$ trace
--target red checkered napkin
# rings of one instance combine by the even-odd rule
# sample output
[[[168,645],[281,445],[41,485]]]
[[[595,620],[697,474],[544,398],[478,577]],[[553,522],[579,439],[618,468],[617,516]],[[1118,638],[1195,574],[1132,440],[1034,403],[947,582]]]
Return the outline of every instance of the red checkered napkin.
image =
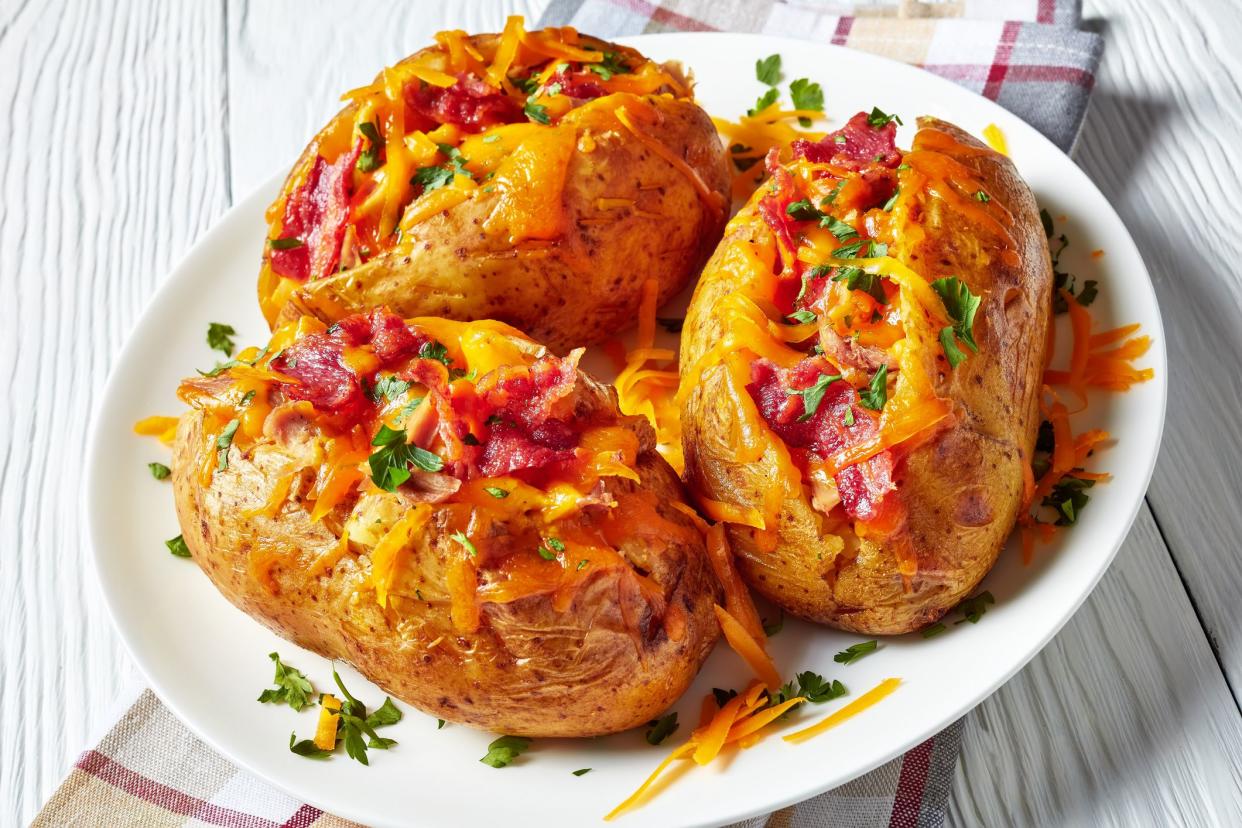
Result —
[[[647,32],[728,30],[790,35],[857,48],[921,66],[991,98],[1032,124],[1065,150],[1071,148],[1081,125],[1102,46],[1100,36],[1079,31],[1081,0],[882,0],[861,4],[808,0],[781,3],[774,0],[552,0],[540,25],[569,25],[605,37]],[[146,690],[97,747],[84,753],[33,824],[39,828],[74,825],[233,826],[240,828],[340,828],[355,825],[294,800],[228,763],[194,736]],[[773,814],[739,823],[746,828],[834,826],[856,827],[933,828],[942,824],[960,747],[961,720],[883,767],[829,792]]]

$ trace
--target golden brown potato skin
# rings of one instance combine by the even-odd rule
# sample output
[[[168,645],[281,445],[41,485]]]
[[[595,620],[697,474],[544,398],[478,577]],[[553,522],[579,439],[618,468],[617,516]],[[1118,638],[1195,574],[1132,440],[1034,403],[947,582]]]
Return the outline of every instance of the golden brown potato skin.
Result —
[[[512,246],[505,233],[487,234],[481,228],[501,200],[500,192],[481,193],[416,225],[405,237],[411,241],[408,252],[388,251],[353,269],[303,285],[269,321],[275,326],[307,313],[331,323],[348,314],[384,305],[400,316],[441,316],[465,321],[490,318],[511,324],[561,354],[576,346],[599,342],[633,326],[644,280],[658,279],[660,304],[680,292],[698,271],[720,238],[727,214],[729,175],[724,147],[708,115],[693,102],[657,95],[642,97],[659,114],[660,122],[640,128],[688,165],[719,198],[719,207],[707,205],[689,178],[619,124],[609,111],[597,110],[578,122],[579,145],[570,158],[562,195],[566,232],[549,246]],[[321,139],[355,116],[357,104],[347,105],[307,146],[282,189],[292,188],[297,171],[315,158]],[[631,200],[633,207],[600,210],[600,198]],[[273,286],[260,280],[260,301]],[[471,40],[486,44],[496,35],[479,35]]]
[[[353,550],[320,576],[308,577],[307,568],[316,557],[338,544],[338,526],[350,509],[343,505],[317,525],[311,522],[296,493],[274,519],[244,514],[262,505],[283,460],[271,453],[246,456],[234,446],[226,471],[217,472],[210,487],[200,485],[196,471],[201,462],[203,412],[190,411],[179,425],[172,466],[177,511],[191,555],[227,599],[276,633],[327,658],[347,661],[392,695],[440,718],[508,734],[535,737],[582,737],[633,728],[661,714],[684,692],[715,643],[718,631],[712,608],[720,590],[707,564],[701,540],[657,542],[633,537],[617,551],[659,585],[669,606],[681,605],[687,622],[679,641],[671,640],[648,600],[617,570],[602,570],[579,590],[566,612],[555,611],[549,596],[533,596],[507,604],[483,604],[483,622],[476,633],[460,634],[450,620],[448,599],[441,587],[426,587],[424,601],[395,597],[385,611],[368,585],[370,558]],[[688,518],[668,504],[684,499],[679,480],[653,447],[649,428],[637,468],[644,488],[656,495],[663,519],[693,531]],[[443,585],[450,554],[461,555],[440,512],[429,526],[428,554],[410,553],[423,584]],[[251,562],[257,543],[286,550],[264,581]],[[637,483],[609,477],[605,489],[615,495],[634,489]],[[623,618],[622,604],[637,623],[636,632]]]
[[[968,149],[953,157],[973,170],[986,191],[1013,214],[1012,236],[1019,261],[1015,267],[1001,261],[995,241],[939,197],[927,196],[922,222],[925,238],[894,253],[916,271],[934,261],[936,272],[954,273],[983,299],[973,330],[981,351],[937,379],[936,392],[953,402],[957,422],[909,454],[898,474],[898,493],[907,508],[910,534],[918,560],[918,573],[906,583],[898,570],[898,560],[891,545],[856,538],[847,527],[843,540],[820,531],[823,519],[806,496],[785,499],[779,513],[775,548],[764,552],[746,527],[730,527],[730,537],[744,576],[761,594],[801,617],[868,635],[907,633],[933,622],[969,594],[993,565],[1017,519],[1023,494],[1023,465],[1029,464],[1039,420],[1038,401],[1049,317],[1052,277],[1047,245],[1033,195],[1008,159],[994,152],[976,153],[985,146],[953,125],[923,117],[919,127],[946,132]],[[738,422],[720,370],[708,371],[683,408],[683,435],[688,485],[708,498],[757,507],[778,473],[771,447],[756,463],[740,464],[727,437]],[[731,225],[697,287],[684,327],[680,365],[690,365],[724,335],[723,324],[709,312],[719,299],[733,290],[728,265],[732,249],[749,241],[769,243],[768,226],[754,214],[754,198]]]

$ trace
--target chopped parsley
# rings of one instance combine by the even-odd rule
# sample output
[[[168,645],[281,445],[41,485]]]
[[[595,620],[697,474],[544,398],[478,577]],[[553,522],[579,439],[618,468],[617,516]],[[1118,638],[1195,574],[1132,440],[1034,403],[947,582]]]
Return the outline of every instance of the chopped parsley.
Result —
[[[484,491],[491,496],[498,499],[502,499],[509,496],[510,492],[500,487],[489,486],[484,487]]]
[[[834,657],[835,662],[847,665],[852,663],[873,652],[878,648],[878,640],[870,640],[849,646],[844,650],[836,654]]]
[[[842,376],[838,374],[821,374],[812,385],[803,389],[791,389],[786,392],[790,396],[799,396],[803,399],[804,413],[798,418],[798,422],[804,422],[810,420],[818,410],[827,391],[831,384],[841,380]]]
[[[849,239],[858,237],[858,233],[856,229],[850,225],[830,215],[821,217],[820,226],[829,230],[837,240],[843,242]]]
[[[373,401],[378,402],[382,399],[392,402],[404,395],[410,389],[411,384],[392,375],[387,375],[379,378],[371,388],[369,395]]]
[[[763,632],[769,637],[776,635],[782,631],[784,622],[784,614],[783,610],[774,622],[769,622],[765,619],[762,619]]]
[[[888,200],[883,204],[882,209],[883,211],[888,212],[892,210],[900,194],[900,189],[898,186]]]
[[[894,114],[892,115],[887,114],[877,107],[873,107],[873,109],[867,118],[868,123],[871,127],[879,129],[885,127],[891,122],[895,122],[899,125],[903,125],[903,122],[899,116]]]
[[[396,744],[395,740],[379,736],[374,728],[397,723],[403,716],[388,697],[380,708],[368,716],[367,707],[348,692],[334,666],[333,677],[343,697],[338,715],[337,744],[344,743],[347,755],[364,765],[369,765],[367,749],[387,749]]]
[[[217,437],[215,443],[217,451],[217,471],[225,471],[228,467],[228,452],[240,422],[238,418],[234,418],[226,424],[221,432]]]
[[[718,708],[723,708],[727,702],[738,695],[736,690],[731,689],[727,691],[719,688],[712,688],[714,699]]]
[[[856,266],[844,266],[839,268],[832,278],[833,282],[844,282],[847,289],[852,290],[858,290],[868,294],[879,304],[888,304],[888,298],[883,288],[883,280],[881,276],[869,273]]]
[[[988,203],[991,199],[989,195],[981,189],[975,192],[973,196],[976,201],[983,203]]]
[[[757,61],[755,65],[756,76],[759,81],[769,86],[777,86],[780,80],[781,72],[781,56],[778,54],[774,54]]]
[[[791,203],[786,208],[786,214],[796,220],[803,221],[818,220],[823,214],[813,206],[809,200],[803,199]]]
[[[1054,486],[1051,492],[1041,501],[1041,505],[1047,506],[1055,509],[1058,515],[1055,525],[1066,526],[1075,524],[1079,515],[1090,499],[1085,490],[1094,486],[1094,481],[1078,478],[1071,476],[1066,476]]]
[[[943,329],[940,335],[941,343],[951,367],[955,367],[965,359],[965,354],[956,347],[955,339],[967,346],[973,352],[978,353],[978,347],[973,335],[973,327],[975,316],[981,304],[981,298],[973,294],[965,284],[955,277],[946,277],[932,281],[931,286],[941,298],[952,325]]]
[[[658,719],[649,721],[645,739],[651,745],[659,745],[669,736],[679,728],[677,713],[673,712]]]
[[[575,569],[575,571],[580,571],[584,568],[589,564],[589,560],[587,559],[580,560]]]
[[[274,687],[263,690],[257,700],[261,703],[286,703],[295,711],[300,711],[311,703],[310,698],[314,691],[310,682],[302,672],[283,663],[275,651],[268,655],[275,666]]]
[[[845,184],[847,180],[843,179],[836,183],[836,184],[826,197],[821,200],[821,206],[826,207],[834,203]]]
[[[553,537],[546,537],[538,549],[538,553],[543,559],[551,561],[557,559],[556,553],[565,551],[565,545],[560,539]]]
[[[946,631],[947,627],[942,623],[937,623],[922,630],[920,634],[925,639],[929,639],[937,636]]]
[[[433,340],[423,344],[419,349],[418,356],[423,359],[438,361],[446,366],[451,366],[453,361],[448,355],[447,346],[437,341]]]
[[[789,315],[785,318],[801,324],[805,324],[813,322],[817,319],[817,315],[812,311],[808,309],[801,309]]]
[[[546,106],[535,103],[532,96],[524,105],[524,112],[530,121],[544,125],[550,124],[550,116],[548,115]]]
[[[818,704],[845,696],[848,692],[844,685],[838,680],[827,681],[823,676],[811,671],[797,673],[796,678],[798,689],[794,695],[804,697],[810,702]]]
[[[472,556],[477,556],[477,549],[473,543],[464,532],[458,530],[450,535],[450,538],[458,543]]]
[[[657,317],[657,321],[663,328],[671,333],[680,333],[684,325],[684,318],[674,317]]]
[[[487,754],[479,761],[494,768],[503,768],[510,764],[530,747],[532,741],[526,737],[508,736],[501,736],[489,744]]]
[[[735,143],[730,147],[730,151],[734,165],[739,172],[743,172],[754,166],[760,160],[756,157],[747,157],[749,158],[737,157],[741,153],[749,152],[754,148],[739,143]]]
[[[369,145],[367,149],[360,153],[357,164],[357,169],[362,172],[372,172],[380,166],[380,160],[379,156],[381,145],[381,140],[375,123],[371,122],[358,123],[358,131],[368,139]]]
[[[410,478],[411,473],[409,469],[411,465],[423,471],[438,472],[443,468],[443,461],[438,455],[417,446],[405,444],[405,431],[390,428],[383,424],[371,444],[381,448],[370,456],[368,461],[373,482],[382,489],[393,492]]]
[[[206,337],[207,343],[211,349],[220,351],[227,357],[231,357],[236,345],[232,338],[237,333],[232,326],[226,324],[211,322],[208,327]]]
[[[572,775],[579,777],[584,775],[592,770],[592,768],[583,768],[573,771],[572,770]]]
[[[453,180],[455,173],[450,169],[440,166],[429,166],[417,169],[409,181],[411,185],[421,186],[424,192],[434,190],[449,185]]]
[[[747,111],[747,116],[753,116],[766,109],[777,101],[779,97],[779,89],[775,88],[768,88],[757,100],[754,107]]]
[[[304,242],[300,239],[296,237],[285,237],[283,238],[269,239],[269,247],[274,250],[284,250],[295,249],[303,246]]]
[[[292,753],[308,758],[320,760],[327,759],[332,755],[331,751],[323,750],[317,746],[313,739],[305,739],[298,741],[295,732],[291,732],[289,743],[289,748]]]
[[[843,416],[843,424],[848,427],[855,425],[855,416],[852,407],[847,407]]]
[[[963,601],[958,608],[963,613],[963,618],[954,624],[960,624],[968,621],[973,624],[977,623],[986,612],[986,606],[996,602],[990,591],[985,591]]]
[[[148,463],[148,468],[152,477],[158,480],[162,480],[167,478],[171,475],[171,470],[167,465],[156,462]]]
[[[802,273],[800,290],[795,299],[795,303],[801,300],[804,296],[809,286],[809,282],[813,279],[822,278],[832,271],[833,265],[821,264],[807,269]]]
[[[185,541],[183,535],[179,535],[171,539],[165,541],[165,544],[171,554],[178,557],[189,558],[191,554]]]
[[[887,364],[882,364],[872,378],[867,389],[859,392],[860,402],[864,407],[878,411],[882,410],[887,401],[887,375],[888,371]]]
[[[610,80],[613,75],[631,73],[630,69],[619,54],[606,50],[603,54],[603,60],[597,63],[586,66],[588,70],[593,72],[605,81]]]
[[[862,246],[862,240],[837,248],[830,253],[832,257],[840,259],[848,259],[859,258],[859,253]]]
[[[824,98],[822,89],[818,83],[814,83],[804,78],[793,80],[790,86],[790,94],[795,109],[800,110],[823,111],[824,105]],[[812,120],[806,117],[799,117],[800,126],[807,127],[811,126]]]

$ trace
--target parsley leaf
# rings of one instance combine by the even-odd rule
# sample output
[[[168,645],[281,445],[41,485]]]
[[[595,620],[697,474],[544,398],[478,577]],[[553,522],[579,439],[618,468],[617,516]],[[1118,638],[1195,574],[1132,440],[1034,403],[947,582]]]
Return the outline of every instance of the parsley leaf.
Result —
[[[766,636],[770,637],[782,632],[784,621],[784,614],[782,610],[775,622],[769,622],[765,619],[762,620],[763,630]]]
[[[876,373],[871,380],[868,389],[859,393],[861,404],[867,408],[878,411],[882,410],[887,401],[887,364],[883,364]]]
[[[718,708],[723,708],[728,701],[738,695],[737,691],[731,689],[727,691],[719,688],[712,688],[713,695]]]
[[[870,640],[849,646],[844,650],[836,654],[834,657],[835,662],[847,665],[853,663],[868,654],[875,651],[878,647],[878,640]]]
[[[171,469],[166,465],[156,462],[148,463],[148,468],[153,478],[160,480],[168,478],[171,473]]]
[[[418,356],[423,359],[428,359],[438,361],[446,366],[451,366],[453,362],[448,355],[447,346],[437,341],[433,340],[423,344],[419,349]]]
[[[1076,522],[1081,511],[1089,501],[1089,497],[1084,490],[1093,487],[1094,481],[1067,476],[1055,485],[1050,493],[1041,501],[1042,505],[1054,508],[1059,513],[1055,524],[1061,526],[1072,525]]]
[[[848,259],[859,258],[859,253],[863,244],[860,240],[833,250],[830,255],[835,258],[842,259]]]
[[[802,199],[791,203],[786,208],[786,214],[795,219],[801,221],[817,220],[821,218],[823,214],[811,204],[810,200]]]
[[[223,471],[228,468],[228,452],[240,422],[238,418],[234,418],[226,424],[221,432],[217,437],[215,443],[217,450],[217,471]]]
[[[364,765],[369,765],[367,749],[387,749],[396,744],[395,740],[379,736],[375,731],[375,727],[395,723],[401,719],[402,715],[389,698],[374,714],[368,715],[366,706],[350,694],[334,666],[333,678],[343,697],[339,714],[338,729],[338,740],[344,743],[347,755]]]
[[[973,335],[973,327],[975,316],[981,304],[981,298],[973,294],[965,284],[955,277],[946,277],[932,281],[931,286],[941,298],[953,326],[941,332],[942,347],[954,335],[973,352],[978,353],[978,347]],[[953,368],[965,357],[958,349],[945,346],[945,355]],[[946,338],[946,331],[951,331],[952,335]]]
[[[759,81],[769,86],[775,86],[780,82],[781,68],[781,56],[778,54],[773,54],[756,62],[755,66],[756,76]]]
[[[646,741],[652,745],[659,745],[669,736],[679,728],[676,711],[648,723],[649,728],[646,733]]]
[[[803,78],[794,80],[790,86],[790,93],[795,109],[802,110],[812,110],[822,112],[824,107],[824,98],[822,89],[819,84]],[[800,116],[799,123],[804,127],[809,127],[812,122],[810,118]]]
[[[313,687],[304,674],[297,669],[283,663],[277,653],[273,652],[268,655],[275,665],[274,687],[263,690],[257,701],[263,703],[275,702],[288,704],[294,711],[299,711],[309,705]]]
[[[947,627],[942,623],[937,623],[926,628],[921,631],[921,637],[925,639],[929,639],[937,636],[946,631]]]
[[[799,688],[796,695],[805,697],[809,701],[813,703],[822,703],[845,696],[848,692],[844,685],[838,680],[828,681],[822,676],[810,671],[806,671],[797,674],[796,678]]]
[[[179,535],[164,542],[172,555],[179,557],[188,558],[192,556],[184,540],[183,535]]]
[[[753,116],[766,109],[777,101],[779,97],[779,89],[775,88],[769,88],[758,98],[754,107],[747,112],[747,116]]]
[[[545,125],[550,124],[550,117],[547,112],[546,106],[535,103],[532,99],[528,99],[524,106],[524,112],[530,121]]]
[[[844,266],[839,268],[832,278],[833,282],[844,282],[847,289],[865,292],[880,304],[888,304],[888,298],[883,288],[881,276],[869,273],[856,266]]]
[[[603,60],[598,63],[589,65],[585,68],[595,73],[604,81],[610,80],[614,74],[626,74],[631,72],[630,68],[625,64],[621,56],[614,52],[605,50]]]
[[[955,368],[968,357],[959,349],[957,345],[953,326],[946,326],[941,330],[939,338],[941,343],[944,354],[951,368]]]
[[[684,318],[674,317],[657,317],[657,321],[663,328],[671,333],[680,333],[684,325]]]
[[[785,318],[801,324],[805,324],[813,322],[818,318],[814,312],[808,309],[801,309],[789,315]]]
[[[484,491],[491,496],[498,499],[502,499],[508,497],[510,493],[506,490],[502,488],[492,486],[484,487]]]
[[[1087,307],[1097,298],[1098,292],[1098,282],[1095,280],[1085,280],[1076,298],[1080,306]]]
[[[455,175],[453,171],[447,168],[439,166],[430,166],[417,169],[409,181],[411,185],[421,186],[424,192],[434,190],[449,185],[452,181]]]
[[[858,233],[856,229],[850,225],[830,215],[824,215],[820,221],[820,226],[828,229],[838,241],[845,241],[848,239],[857,237]]]
[[[365,122],[358,125],[359,132],[368,139],[369,147],[358,156],[357,169],[362,172],[372,172],[380,166],[379,152],[382,144],[375,122]]]
[[[964,617],[954,624],[960,624],[968,621],[973,624],[978,622],[986,612],[986,605],[996,603],[990,591],[985,591],[967,599],[958,606]]]
[[[845,184],[847,180],[843,179],[837,182],[837,183],[825,198],[821,200],[821,206],[826,207],[834,203]]]
[[[477,556],[477,549],[473,543],[464,532],[457,530],[449,537],[458,543],[472,556]]]
[[[292,753],[308,758],[321,760],[330,758],[331,752],[319,748],[312,739],[306,739],[297,741],[295,732],[291,732],[289,743],[289,748]]]
[[[226,324],[211,322],[207,330],[206,339],[210,348],[220,351],[227,357],[231,357],[235,347],[235,343],[231,337],[237,334],[232,326]]]
[[[394,375],[387,375],[379,378],[371,389],[371,399],[377,402],[381,399],[391,402],[396,400],[407,392],[411,386],[409,382],[399,379]]]
[[[410,465],[427,472],[439,472],[443,467],[443,461],[438,455],[414,445],[406,445],[404,431],[390,428],[384,424],[373,439],[371,445],[382,447],[370,456],[368,462],[371,470],[373,482],[382,489],[393,492],[411,477]]]
[[[592,770],[591,768],[583,768],[573,771],[572,770],[572,774],[579,777],[586,774]]]
[[[982,203],[986,203],[990,202],[991,198],[984,190],[980,189],[975,192],[973,196],[974,199]]]
[[[815,415],[830,385],[842,379],[841,375],[837,374],[830,375],[821,373],[812,385],[804,389],[791,389],[787,391],[788,395],[802,397],[804,409],[804,413],[798,418],[798,422],[805,422]]]
[[[269,239],[269,247],[274,250],[284,250],[295,249],[303,246],[304,242],[300,239],[296,237],[283,237],[285,238]]]
[[[882,128],[891,122],[895,122],[899,125],[903,125],[903,122],[899,116],[886,114],[877,107],[874,107],[867,119],[870,126],[877,129]]]
[[[487,754],[479,761],[494,768],[502,768],[508,765],[529,748],[531,740],[523,737],[509,736],[502,736],[489,744]]]
[[[395,724],[401,720],[403,716],[402,712],[396,707],[391,698],[386,697],[384,703],[375,711],[366,717],[365,722],[373,727],[385,726]]]
[[[900,194],[900,189],[898,186],[890,197],[882,207],[882,211],[888,212],[892,210]]]

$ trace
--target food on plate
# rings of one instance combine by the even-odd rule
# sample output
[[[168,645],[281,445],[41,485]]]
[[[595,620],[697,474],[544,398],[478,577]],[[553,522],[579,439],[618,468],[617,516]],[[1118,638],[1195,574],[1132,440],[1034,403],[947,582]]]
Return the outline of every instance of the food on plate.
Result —
[[[1048,246],[1033,196],[1009,160],[951,124],[924,117],[909,151],[895,147],[896,119],[878,110],[858,114],[819,141],[794,141],[789,163],[768,154],[768,179],[730,223],[697,288],[684,323],[680,357],[683,443],[687,481],[710,517],[727,522],[739,568],[749,584],[767,598],[802,617],[867,634],[901,634],[932,623],[968,594],[989,570],[1018,518],[1030,480],[1053,289]]]
[[[680,291],[709,255],[726,222],[729,176],[723,147],[709,117],[694,102],[690,83],[676,64],[657,65],[635,50],[562,28],[526,32],[520,17],[512,17],[501,34],[439,33],[435,44],[382,71],[372,84],[346,93],[347,104],[308,144],[267,213],[269,228],[258,286],[261,309],[274,326],[308,313],[329,322],[383,305],[402,316],[433,315],[462,320],[492,318],[511,323],[558,352],[604,339],[633,324],[644,279],[657,279],[661,303]]]
[[[519,736],[586,736],[628,729],[658,716],[684,692],[719,635],[713,605],[721,598],[700,530],[686,513],[679,478],[654,449],[655,434],[642,418],[619,415],[614,392],[577,369],[580,349],[560,358],[503,323],[400,318],[382,309],[346,317],[330,327],[309,316],[280,327],[264,350],[249,348],[215,371],[182,382],[179,394],[191,407],[178,424],[171,466],[178,515],[191,556],[229,600],[278,633],[329,658],[347,661],[391,694],[437,717]]]

